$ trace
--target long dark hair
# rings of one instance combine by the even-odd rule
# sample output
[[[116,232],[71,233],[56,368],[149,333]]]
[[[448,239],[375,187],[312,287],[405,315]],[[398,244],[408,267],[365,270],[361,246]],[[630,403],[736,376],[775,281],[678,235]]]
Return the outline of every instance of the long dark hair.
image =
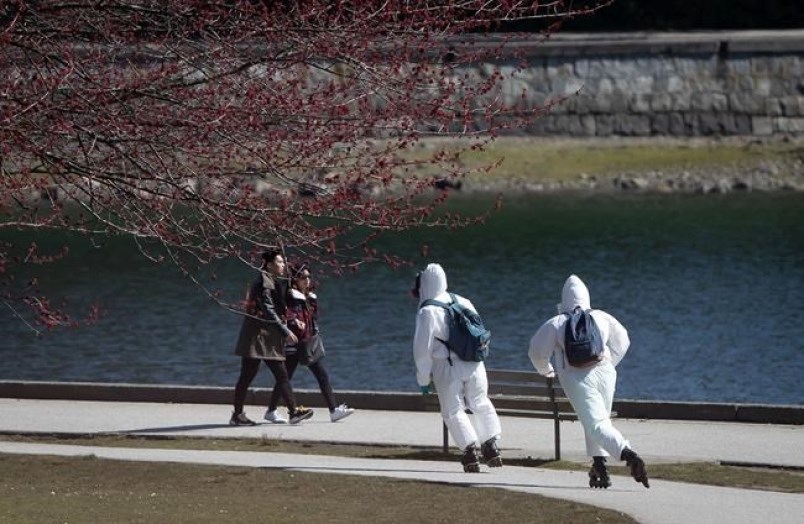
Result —
[[[305,262],[289,265],[288,274],[290,282],[290,287],[293,288],[294,286],[294,282],[297,282],[305,271],[311,272],[309,264]],[[314,283],[311,279],[310,285],[308,291],[314,291]],[[290,293],[290,290],[287,291]]]

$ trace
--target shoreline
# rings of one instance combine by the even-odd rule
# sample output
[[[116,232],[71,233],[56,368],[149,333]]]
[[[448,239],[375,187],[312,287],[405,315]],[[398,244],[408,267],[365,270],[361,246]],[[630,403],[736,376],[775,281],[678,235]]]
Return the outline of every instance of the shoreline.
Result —
[[[406,153],[419,160],[425,160],[440,150],[467,149],[458,162],[459,169],[468,171],[499,163],[494,169],[482,175],[472,174],[459,178],[442,177],[431,168],[413,170],[410,176],[433,179],[434,186],[429,195],[444,191],[454,194],[512,195],[591,194],[688,194],[717,195],[752,192],[779,193],[804,193],[804,137],[781,136],[759,139],[755,137],[696,137],[684,138],[664,136],[642,137],[585,137],[499,136],[480,151],[469,150],[468,138],[431,137],[422,139]],[[53,198],[61,203],[86,198],[84,193],[76,193],[73,183],[51,185],[41,190],[32,190],[29,199],[36,202]],[[326,172],[298,178],[297,198],[314,198],[318,192],[328,193],[335,188]],[[255,194],[264,196],[293,195],[293,190],[261,179],[246,181]],[[381,198],[400,193],[401,181],[398,186],[385,187],[378,183],[366,183],[357,189],[367,198]],[[206,183],[199,179],[187,179],[189,187],[195,188]]]
[[[804,139],[787,137],[760,140],[754,137],[675,138],[671,137],[555,138],[525,137],[504,137],[497,140],[514,145],[518,148],[537,151],[541,148],[552,148],[570,157],[590,151],[605,152],[611,157],[631,155],[642,150],[671,151],[679,165],[670,165],[617,170],[605,165],[605,157],[598,168],[585,169],[565,177],[541,178],[532,176],[494,175],[445,184],[446,188],[456,193],[548,194],[571,193],[615,194],[620,193],[645,194],[717,194],[757,192],[782,193],[804,192]],[[757,157],[750,160],[741,159],[730,162],[709,162],[705,157],[706,152],[716,153],[725,150],[738,150]],[[685,162],[684,157],[685,151],[690,153],[691,161]]]

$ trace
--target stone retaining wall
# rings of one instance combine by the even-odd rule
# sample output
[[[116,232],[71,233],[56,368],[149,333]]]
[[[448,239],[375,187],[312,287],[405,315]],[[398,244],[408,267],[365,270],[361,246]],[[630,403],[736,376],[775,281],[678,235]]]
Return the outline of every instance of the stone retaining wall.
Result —
[[[505,84],[503,93],[508,103],[515,103],[526,91],[526,100],[533,107],[566,96],[570,97],[525,131],[531,135],[602,136],[637,136],[804,135],[804,30],[745,32],[600,34],[556,34],[544,43],[517,41],[510,47],[521,56],[501,56],[499,62],[476,67],[475,73],[488,76],[495,66],[510,74],[521,59],[526,61],[526,68]],[[455,45],[457,53],[464,46],[494,45],[494,38]]]
[[[132,402],[230,404],[233,398],[233,387],[144,384],[124,384],[19,381],[0,381],[0,398]],[[764,423],[804,425],[804,406],[789,406],[749,404],[616,400],[613,407],[619,418],[680,420],[704,420],[730,422]],[[354,408],[397,411],[432,411],[432,405],[420,393],[364,391],[337,391],[338,399]],[[323,398],[318,390],[293,390],[299,404],[316,407],[323,407]],[[264,388],[250,388],[245,402],[250,405],[266,406],[270,399],[271,390]]]

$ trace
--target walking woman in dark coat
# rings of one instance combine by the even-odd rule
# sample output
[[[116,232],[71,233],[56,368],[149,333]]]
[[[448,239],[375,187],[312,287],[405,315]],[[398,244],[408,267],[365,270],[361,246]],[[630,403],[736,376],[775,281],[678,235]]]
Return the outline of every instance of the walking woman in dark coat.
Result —
[[[308,265],[302,264],[295,267],[291,266],[290,274],[291,278],[291,286],[286,297],[286,315],[288,328],[296,335],[298,342],[305,342],[318,333],[318,302],[312,286],[312,276]],[[286,349],[286,366],[291,380],[300,362],[305,363],[315,377],[330,413],[331,422],[336,422],[352,414],[355,410],[344,404],[337,404],[327,371],[323,363],[324,357],[320,355],[316,361],[305,362],[299,353],[298,343],[292,343],[289,338]],[[287,420],[276,411],[280,401],[281,391],[275,387],[273,392],[265,419],[276,424],[286,423]]]
[[[234,410],[230,420],[230,425],[257,425],[254,421],[248,418],[243,411],[246,394],[259,369],[260,362],[264,362],[271,371],[275,379],[275,385],[289,409],[291,423],[298,423],[313,416],[313,410],[296,405],[285,362],[286,358],[284,353],[285,339],[294,344],[298,341],[285,322],[285,298],[286,288],[282,278],[285,273],[285,261],[281,251],[273,250],[262,254],[262,263],[260,275],[252,285],[248,294],[246,312],[234,353],[241,357],[241,372],[235,388],[234,401]]]

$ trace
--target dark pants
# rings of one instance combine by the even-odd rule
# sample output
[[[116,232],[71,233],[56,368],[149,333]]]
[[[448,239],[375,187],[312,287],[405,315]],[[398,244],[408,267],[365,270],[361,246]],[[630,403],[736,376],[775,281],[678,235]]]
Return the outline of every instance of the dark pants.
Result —
[[[266,364],[275,378],[275,383],[273,393],[274,396],[280,395],[283,399],[291,412],[295,411],[296,406],[290,381],[290,377],[284,361],[272,360],[266,360],[242,357],[240,375],[235,388],[234,403],[234,413],[242,413],[246,395],[249,387],[256,376],[261,362]]]
[[[330,411],[334,410],[336,406],[334,395],[326,368],[323,366],[323,358],[308,366],[318,382],[321,392]],[[297,352],[286,353],[286,361],[287,373],[291,380],[299,364],[298,356]],[[284,397],[278,387],[278,383],[274,388],[269,406],[269,410],[275,410],[279,404],[280,399]]]

